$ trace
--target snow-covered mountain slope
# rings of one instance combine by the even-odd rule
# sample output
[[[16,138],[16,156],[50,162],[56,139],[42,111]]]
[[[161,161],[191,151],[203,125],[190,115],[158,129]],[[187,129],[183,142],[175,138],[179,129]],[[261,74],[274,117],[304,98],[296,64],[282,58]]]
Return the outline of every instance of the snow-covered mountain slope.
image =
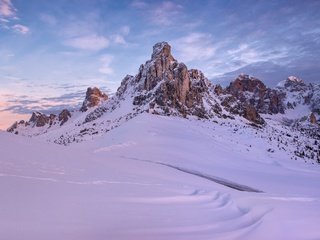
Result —
[[[242,127],[247,125],[256,128],[264,128],[259,133],[264,138],[276,139],[279,149],[284,143],[283,150],[289,149],[284,145],[290,144],[296,147],[293,151],[288,150],[292,158],[301,158],[320,162],[320,154],[318,144],[320,140],[319,127],[320,95],[320,87],[316,84],[306,85],[302,80],[292,77],[283,82],[275,89],[271,89],[258,79],[242,73],[225,89],[218,85],[213,86],[200,70],[187,68],[184,64],[177,61],[171,54],[171,46],[165,42],[161,42],[155,45],[150,59],[140,66],[137,76],[126,76],[114,96],[109,98],[97,88],[89,88],[81,109],[71,112],[65,109],[57,116],[52,114],[48,116],[41,113],[34,113],[28,122],[15,123],[8,131],[20,135],[39,138],[48,141],[66,145],[103,135],[133,118],[146,112],[156,115],[184,117],[183,118],[204,120],[216,124],[228,123],[231,121],[234,126]]]
[[[245,124],[241,127],[236,127],[232,121],[217,124],[207,121],[202,121],[169,116],[160,116],[143,113],[100,137],[66,147],[41,141],[37,138],[28,139],[3,132],[0,133],[0,187],[1,191],[0,206],[0,238],[15,240],[62,239],[79,240],[96,239],[260,239],[318,239],[320,235],[318,225],[320,206],[320,176],[319,167],[290,159],[290,154],[277,148],[276,142],[271,152],[269,140],[256,133],[265,130],[254,129]]]
[[[298,119],[307,116],[312,112],[319,120],[320,112],[320,84],[306,84],[300,79],[293,76],[289,76],[286,80],[282,81],[277,85],[277,89],[281,92],[285,94],[284,104],[287,109],[287,116],[293,119]]]

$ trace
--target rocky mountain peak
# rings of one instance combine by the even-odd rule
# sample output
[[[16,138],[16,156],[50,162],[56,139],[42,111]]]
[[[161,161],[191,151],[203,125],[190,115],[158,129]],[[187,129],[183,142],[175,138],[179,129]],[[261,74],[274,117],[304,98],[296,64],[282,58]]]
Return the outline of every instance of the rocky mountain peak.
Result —
[[[277,84],[277,88],[283,89],[287,89],[291,91],[305,91],[308,86],[305,84],[303,80],[295,76],[289,76],[288,78],[282,81]]]
[[[307,86],[306,85],[303,81],[303,80],[297,77],[293,76],[289,76],[285,81],[283,85],[285,88],[289,88],[293,91],[298,91],[305,90],[303,89]]]
[[[270,114],[284,113],[285,108],[282,101],[285,96],[285,94],[273,89],[267,88],[265,84],[260,80],[256,78],[250,76],[246,74],[241,74],[226,88],[225,93],[226,93],[231,95],[243,104],[253,106],[257,113]],[[254,113],[249,115],[254,116]]]
[[[52,125],[53,122],[56,116],[57,115],[51,114],[49,116],[40,112],[33,112],[31,117],[29,121],[29,123],[37,127],[42,127],[46,125],[47,124]]]
[[[185,64],[175,60],[171,54],[171,46],[166,42],[161,42],[154,45],[153,49],[152,58],[144,64],[140,66],[138,74],[133,78],[127,77],[123,80],[120,88],[121,92],[121,97],[124,89],[129,89],[127,85],[131,85],[134,90],[130,92],[134,95],[133,104],[138,107],[147,106],[149,112],[158,114],[175,115],[180,115],[184,116],[189,115],[194,115],[202,118],[208,116],[210,111],[217,111],[218,107],[213,107],[209,110],[205,109],[205,106],[210,106],[217,105],[212,98],[207,105],[202,98],[206,95],[209,95],[209,88],[211,84],[201,71],[195,69],[189,70]]]
[[[295,76],[289,76],[287,79],[287,81],[297,83],[303,83],[303,80]]]
[[[166,42],[158,42],[160,43],[156,43],[153,47],[152,60],[159,58],[166,58],[172,61],[174,61],[175,60],[171,54],[171,46]]]
[[[90,108],[96,106],[102,101],[104,101],[108,99],[108,96],[104,93],[101,92],[99,88],[95,87],[91,88],[92,87],[89,87],[86,92],[86,96],[81,108],[80,111],[84,112],[88,110],[88,108]]]
[[[261,92],[266,90],[267,88],[264,83],[260,80],[251,76],[242,73],[232,82],[230,84],[228,88],[228,91],[233,94],[237,95],[240,92],[246,92],[244,91],[253,92],[257,91]]]

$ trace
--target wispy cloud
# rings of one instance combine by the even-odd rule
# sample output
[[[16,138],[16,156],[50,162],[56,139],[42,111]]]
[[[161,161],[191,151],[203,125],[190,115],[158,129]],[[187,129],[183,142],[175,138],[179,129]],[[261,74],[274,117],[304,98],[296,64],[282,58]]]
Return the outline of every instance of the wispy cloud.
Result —
[[[87,35],[71,38],[64,41],[64,44],[71,47],[83,50],[96,51],[98,51],[106,48],[109,46],[109,42],[108,38],[94,34],[90,35]]]
[[[12,26],[12,29],[16,32],[22,34],[28,34],[30,31],[30,29],[26,26],[20,24],[16,24]]]
[[[203,33],[193,32],[181,38],[179,38],[173,41],[174,48],[177,50],[179,56],[183,61],[188,62],[196,60],[207,60],[213,56],[214,55],[217,48],[217,45],[214,43],[212,35],[207,33]]]
[[[121,26],[120,33],[126,36],[127,35],[130,33],[130,27],[126,25],[122,27]]]
[[[0,27],[4,28],[8,30],[11,30],[17,33],[22,34],[26,34],[30,32],[30,29],[26,26],[22,24],[11,24],[11,20],[16,20],[14,21],[20,20],[17,16],[17,10],[12,3],[11,0],[0,0]]]
[[[124,26],[122,27],[121,27],[119,31],[117,32],[119,33],[113,34],[112,34],[110,38],[112,42],[116,44],[123,45],[127,46],[128,44],[125,38],[126,38],[126,37],[130,32],[130,27],[128,26]]]
[[[278,59],[282,59],[288,56],[289,52],[288,53],[289,49],[276,47],[278,48],[276,48],[266,49],[261,47],[258,43],[252,42],[254,43],[242,43],[235,48],[226,51],[225,58],[227,58],[230,62],[235,63],[239,63],[240,67],[249,64],[256,62],[269,61],[275,61]]]
[[[125,39],[122,35],[118,34],[115,34],[111,36],[112,41],[117,44],[126,45],[127,45],[127,43]]]
[[[64,45],[77,49],[81,50],[94,51],[100,51],[107,48],[112,44],[121,45],[127,46],[126,36],[130,33],[130,27],[127,25],[118,28],[116,32],[106,32],[102,23],[100,13],[98,12],[87,13],[80,21],[76,16],[70,16],[67,21],[58,24],[58,35]],[[45,21],[51,21],[45,14]]]
[[[99,69],[99,72],[105,74],[113,74],[114,70],[110,66],[113,59],[113,56],[111,55],[104,55],[102,56],[101,56],[99,60],[102,65]]]
[[[156,25],[159,25],[168,26],[174,23],[177,17],[179,17],[182,11],[183,7],[182,5],[175,3],[172,1],[166,1],[159,3],[153,3],[141,1],[133,1],[131,5],[132,7],[137,9],[141,11],[143,14],[147,16],[148,21]]]
[[[130,27],[128,26],[123,26],[116,34],[112,34],[110,37],[111,41],[116,44],[123,45],[127,46],[128,44],[125,38],[126,38],[126,37],[130,32]]]
[[[11,0],[0,0],[0,16],[4,18],[12,18],[16,16],[16,11],[17,11],[11,2]]]
[[[148,5],[145,1],[139,0],[134,0],[131,4],[132,7],[139,9],[143,9],[147,7]]]
[[[158,25],[171,25],[174,21],[174,20],[180,13],[183,7],[181,5],[168,1],[166,1],[156,6],[155,7],[151,12],[151,18],[152,22]]]
[[[57,20],[56,17],[50,14],[46,13],[41,13],[40,16],[40,20],[47,24],[51,25],[52,26],[56,25],[57,24]]]

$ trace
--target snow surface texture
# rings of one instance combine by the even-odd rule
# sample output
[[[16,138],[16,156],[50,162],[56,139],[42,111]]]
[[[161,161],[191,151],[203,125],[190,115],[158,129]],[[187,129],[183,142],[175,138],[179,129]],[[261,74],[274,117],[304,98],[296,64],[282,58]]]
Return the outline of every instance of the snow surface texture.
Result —
[[[140,115],[93,141],[88,141],[66,147],[33,139],[29,139],[1,132],[0,137],[1,148],[0,175],[1,196],[0,201],[0,239],[48,240],[65,239],[73,240],[98,239],[320,239],[320,231],[318,226],[320,207],[320,173],[317,166],[289,159],[287,152],[276,150],[272,153],[267,150],[266,139],[256,134],[254,129],[238,129],[237,133],[229,127],[211,122],[170,117],[157,116],[145,113]],[[231,183],[246,187],[240,191],[227,185]],[[210,178],[218,179],[221,183],[214,181]]]

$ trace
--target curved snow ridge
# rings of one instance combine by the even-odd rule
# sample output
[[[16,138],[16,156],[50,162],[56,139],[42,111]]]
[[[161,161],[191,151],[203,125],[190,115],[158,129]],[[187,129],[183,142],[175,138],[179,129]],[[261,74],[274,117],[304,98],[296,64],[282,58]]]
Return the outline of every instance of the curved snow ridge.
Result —
[[[156,204],[182,204],[201,203],[209,203],[214,202],[220,200],[224,200],[222,199],[217,199],[219,198],[219,194],[218,192],[211,194],[199,194],[199,191],[193,191],[195,192],[187,195],[176,195],[172,196],[156,197],[149,197],[129,198],[124,201],[129,202],[141,203]],[[219,203],[224,205],[224,202]]]
[[[284,197],[278,196],[280,197],[275,196],[273,197],[264,197],[264,199],[279,201],[286,201],[303,202],[308,202],[319,201],[319,199],[311,197]]]
[[[99,148],[95,150],[94,149],[94,153],[105,152],[112,151],[112,150],[124,148],[129,147],[137,144],[136,143],[136,142],[129,141],[129,142],[122,143],[120,144],[116,144],[100,148]]]
[[[20,175],[10,174],[0,173],[0,177],[4,177],[19,178],[26,179],[34,181],[45,181],[59,183],[64,183],[82,185],[96,185],[115,184],[133,185],[148,186],[161,186],[164,184],[157,183],[137,182],[122,181],[102,180],[86,181],[82,182],[76,181],[67,181],[59,179],[50,178],[42,177],[30,176]]]
[[[231,239],[247,234],[261,223],[263,218],[271,209],[240,208],[229,194],[225,194],[218,191],[213,192],[195,191],[194,194],[159,197],[131,198],[126,199],[126,201],[138,204],[142,204],[146,207],[155,207],[163,209],[164,212],[170,212],[170,209],[174,208],[177,214],[184,215],[185,213],[185,218],[173,225],[156,226],[152,228],[144,229],[138,229],[134,232],[137,234],[147,234],[143,236],[156,236],[160,239],[166,239],[166,236],[174,235],[184,237],[183,239],[195,239],[203,234],[203,235],[208,236]],[[190,221],[188,210],[191,212],[196,211],[191,215],[195,218]]]
[[[19,178],[31,180],[41,181],[58,182],[59,182],[59,180],[51,178],[38,177],[30,176],[18,175],[10,174],[0,173],[0,177],[6,177]]]
[[[71,184],[86,185],[96,185],[113,184],[121,184],[132,185],[149,186],[161,186],[164,184],[156,183],[150,183],[138,182],[120,181],[101,180],[100,180],[97,180],[93,181],[87,181],[83,182],[73,181],[68,181],[66,182]]]

